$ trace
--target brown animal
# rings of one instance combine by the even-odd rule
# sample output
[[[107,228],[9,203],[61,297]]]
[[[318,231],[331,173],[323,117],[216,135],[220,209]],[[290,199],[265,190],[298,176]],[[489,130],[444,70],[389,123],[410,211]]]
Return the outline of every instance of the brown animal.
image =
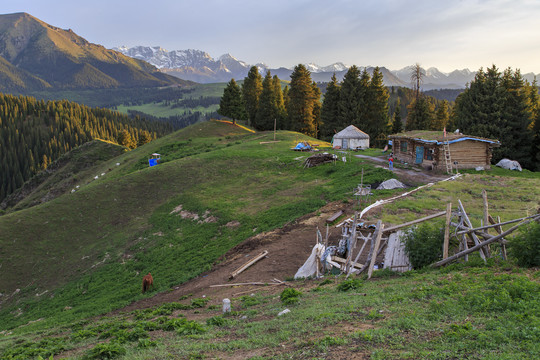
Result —
[[[142,293],[145,293],[151,286],[153,289],[153,278],[151,274],[149,273],[143,277],[142,284]]]

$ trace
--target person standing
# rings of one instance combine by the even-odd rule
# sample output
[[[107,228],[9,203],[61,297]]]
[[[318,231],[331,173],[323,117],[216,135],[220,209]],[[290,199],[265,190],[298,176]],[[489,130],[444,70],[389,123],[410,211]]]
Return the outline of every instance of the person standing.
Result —
[[[389,170],[392,171],[393,171],[393,163],[394,159],[393,158],[393,153],[391,153],[389,157]]]

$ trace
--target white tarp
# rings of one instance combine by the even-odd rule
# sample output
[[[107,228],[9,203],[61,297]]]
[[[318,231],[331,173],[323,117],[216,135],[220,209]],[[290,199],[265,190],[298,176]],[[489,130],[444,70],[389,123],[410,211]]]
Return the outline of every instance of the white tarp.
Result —
[[[303,278],[307,278],[316,274],[317,270],[317,257],[321,258],[325,250],[325,246],[321,244],[316,244],[312,250],[311,254],[304,264],[302,265],[294,276],[295,279]]]
[[[522,171],[522,169],[519,163],[519,162],[513,160],[507,159],[502,159],[495,165],[497,166],[505,169]]]
[[[394,179],[390,179],[381,183],[376,189],[377,190],[391,189],[402,188],[406,188],[406,187],[403,183],[398,180]]]

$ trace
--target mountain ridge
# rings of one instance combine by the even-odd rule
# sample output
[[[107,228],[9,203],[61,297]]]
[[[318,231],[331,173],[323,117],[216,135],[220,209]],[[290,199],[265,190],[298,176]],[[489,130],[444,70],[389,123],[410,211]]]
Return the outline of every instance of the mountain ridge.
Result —
[[[157,67],[164,72],[188,80],[206,83],[215,82],[228,82],[231,78],[240,79],[245,77],[252,66],[230,54],[225,54],[215,59],[209,54],[201,50],[192,49],[167,51],[159,46],[150,47],[140,46],[130,47],[123,46],[112,48],[126,55],[143,60]],[[463,88],[474,79],[476,72],[468,69],[456,69],[450,72],[443,72],[433,66],[426,69],[422,69],[425,75],[422,86],[424,90],[447,88]],[[340,61],[326,66],[321,66],[310,62],[306,66],[310,72],[314,81],[323,82],[329,81],[334,72],[340,81],[350,66]],[[412,66],[408,66],[397,70],[390,70],[382,66],[380,68],[383,73],[384,81],[387,86],[400,86],[411,87],[410,75]],[[292,74],[292,69],[284,67],[272,68],[263,63],[254,64],[262,74],[269,70],[273,74],[284,79]],[[522,75],[530,82],[534,81],[535,73],[527,73]],[[153,54],[157,52],[148,49],[159,49],[159,59]],[[374,66],[361,67],[361,69],[365,68],[372,72]],[[177,55],[181,54],[181,62],[177,61]],[[171,61],[163,60],[171,56]]]
[[[183,81],[160,72],[156,67],[141,60],[132,58],[115,51],[106,49],[104,46],[92,43],[78,35],[70,29],[65,30],[46,23],[25,12],[0,15],[0,54],[2,65],[0,69],[0,77],[7,81],[0,83],[0,91],[13,91],[40,90],[46,88],[110,88],[144,86],[149,87],[180,85]]]

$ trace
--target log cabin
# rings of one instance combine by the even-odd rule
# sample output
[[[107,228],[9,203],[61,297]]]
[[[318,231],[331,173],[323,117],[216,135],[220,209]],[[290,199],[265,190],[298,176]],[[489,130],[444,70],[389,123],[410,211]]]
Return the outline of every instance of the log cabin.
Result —
[[[416,130],[390,135],[389,138],[392,142],[394,159],[405,163],[418,165],[428,169],[451,173],[453,169],[468,169],[480,167],[486,169],[490,168],[493,148],[500,146],[500,142],[496,140],[466,135],[457,132],[453,133],[446,133],[442,131],[433,131]]]

